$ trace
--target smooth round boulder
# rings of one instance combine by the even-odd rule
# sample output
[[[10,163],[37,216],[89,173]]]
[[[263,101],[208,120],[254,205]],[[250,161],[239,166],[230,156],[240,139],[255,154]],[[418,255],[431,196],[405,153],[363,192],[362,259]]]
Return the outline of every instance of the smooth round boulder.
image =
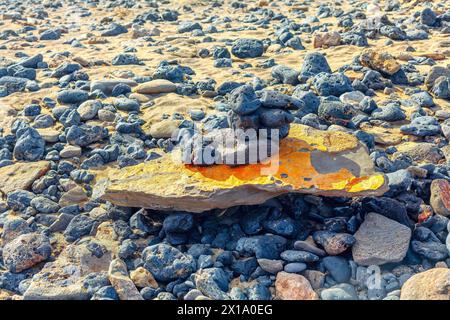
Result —
[[[140,84],[134,88],[134,92],[142,94],[157,94],[175,92],[176,90],[176,85],[172,82],[168,80],[164,79],[158,79]]]

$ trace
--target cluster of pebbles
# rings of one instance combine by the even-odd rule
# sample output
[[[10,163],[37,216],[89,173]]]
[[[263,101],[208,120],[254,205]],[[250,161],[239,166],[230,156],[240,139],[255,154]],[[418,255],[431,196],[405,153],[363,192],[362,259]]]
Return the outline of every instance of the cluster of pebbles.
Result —
[[[231,165],[243,165],[251,163],[260,163],[268,160],[273,153],[278,152],[280,139],[284,138],[289,134],[290,124],[296,119],[289,111],[298,109],[301,105],[295,105],[295,101],[290,96],[274,91],[267,90],[255,91],[251,85],[242,85],[231,91],[227,101],[230,106],[227,116],[228,128],[215,129],[206,133],[189,130],[183,130],[176,140],[182,145],[182,150],[185,154],[184,162],[202,165],[220,164],[225,163]],[[212,154],[209,162],[204,159],[204,154]],[[200,138],[201,134],[202,141],[195,140]]]

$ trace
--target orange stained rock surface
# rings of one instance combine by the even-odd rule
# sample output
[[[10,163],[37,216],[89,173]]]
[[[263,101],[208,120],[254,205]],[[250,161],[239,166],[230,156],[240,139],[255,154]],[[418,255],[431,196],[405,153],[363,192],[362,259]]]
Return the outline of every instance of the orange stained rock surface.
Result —
[[[280,141],[279,166],[277,171],[272,174],[262,174],[262,168],[269,168],[270,164],[253,164],[237,166],[230,166],[222,164],[206,166],[184,165],[173,162],[171,158],[166,156],[153,161],[126,168],[109,174],[113,184],[109,186],[109,190],[133,190],[145,188],[142,184],[148,183],[153,193],[163,193],[173,195],[183,195],[186,186],[195,186],[196,190],[209,192],[219,188],[225,189],[248,185],[261,186],[263,190],[265,185],[272,186],[276,185],[284,189],[289,188],[293,191],[303,189],[315,188],[321,190],[339,190],[354,193],[380,189],[386,183],[384,175],[376,173],[371,175],[357,177],[347,168],[341,167],[334,172],[319,173],[311,161],[311,152],[315,150],[319,152],[335,153],[350,152],[360,146],[355,137],[343,132],[328,132],[316,130],[302,125],[293,124],[288,137]],[[156,187],[161,185],[161,191]],[[141,177],[135,181],[134,177]]]
[[[442,180],[444,181],[438,181],[437,183],[439,187],[441,195],[441,199],[443,204],[447,210],[450,210],[450,184],[448,181]]]

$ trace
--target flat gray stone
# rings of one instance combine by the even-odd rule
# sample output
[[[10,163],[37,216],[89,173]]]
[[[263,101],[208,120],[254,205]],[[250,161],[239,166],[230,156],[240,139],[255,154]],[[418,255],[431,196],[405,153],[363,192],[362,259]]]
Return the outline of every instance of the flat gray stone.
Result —
[[[407,227],[395,221],[375,213],[368,213],[363,223],[355,234],[356,241],[352,248],[353,259],[357,264],[366,266],[371,265],[381,265],[387,263],[401,261],[406,255],[411,237],[411,230]]]

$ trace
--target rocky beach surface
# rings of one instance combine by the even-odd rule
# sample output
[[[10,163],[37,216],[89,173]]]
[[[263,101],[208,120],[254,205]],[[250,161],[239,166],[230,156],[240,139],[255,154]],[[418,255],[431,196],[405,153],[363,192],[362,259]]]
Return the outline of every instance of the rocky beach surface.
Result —
[[[0,2],[0,300],[401,300],[450,300],[450,5],[449,1],[364,0],[316,1],[151,0],[147,1],[74,0],[68,1],[5,0]],[[262,163],[233,166],[215,164],[202,166],[174,162],[181,133],[191,135],[197,130],[206,135],[237,128],[280,129],[279,171],[264,175]]]

